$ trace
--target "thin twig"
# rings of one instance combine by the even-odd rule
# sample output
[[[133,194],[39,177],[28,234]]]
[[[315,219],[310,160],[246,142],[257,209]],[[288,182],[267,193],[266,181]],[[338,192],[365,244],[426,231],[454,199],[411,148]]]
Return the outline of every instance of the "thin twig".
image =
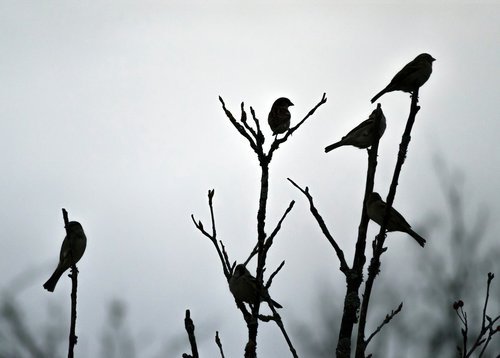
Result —
[[[285,340],[293,357],[298,358],[299,357],[295,348],[294,347],[292,342],[288,335],[283,323],[281,317],[274,306],[272,304],[268,304],[273,313],[273,317],[272,318],[280,329]]]
[[[236,128],[241,135],[247,139],[252,149],[257,152],[257,145],[255,140],[245,129],[245,127],[238,123],[238,122],[232,114],[226,107],[224,102],[221,96],[219,96],[219,100],[221,103],[224,111],[226,115],[235,128]],[[242,105],[242,111],[244,111],[243,106],[243,102]],[[243,112],[242,115],[243,117]]]
[[[216,330],[215,341],[219,349],[221,356],[221,358],[225,358],[223,350],[222,343],[219,336],[219,332],[217,331]]]
[[[313,199],[309,192],[308,186],[304,190],[291,179],[287,178],[288,181],[305,195],[309,202],[310,206],[310,210],[313,215],[316,219],[323,233],[326,238],[330,243],[334,249],[340,262],[340,269],[346,276],[349,271],[349,267],[345,259],[344,254],[342,250],[337,243],[333,237],[330,233],[322,217],[314,205]]]
[[[395,309],[397,310],[392,310],[390,314],[387,314],[384,320],[368,338],[366,341],[365,346],[368,346],[369,343],[374,336],[380,332],[384,325],[388,324],[393,318],[396,315],[400,312],[403,306],[403,302],[401,302],[399,306]]]
[[[256,116],[254,109],[250,106],[250,111],[255,124],[256,124],[257,131],[256,136],[257,144],[258,146],[262,146],[265,141],[265,138],[261,130],[260,123]]]
[[[295,203],[296,202],[292,200],[284,213],[273,231],[266,240],[264,246],[264,248],[267,252],[272,245],[273,243],[274,238],[277,234],[281,228],[281,226],[284,220],[289,213],[292,209]],[[244,263],[245,267],[251,259],[258,253],[258,245],[257,243],[249,256]]]
[[[185,315],[184,324],[185,322],[185,328],[187,333],[191,348],[191,355],[183,354],[183,357],[197,358],[199,357],[198,353],[196,340],[195,333],[195,326],[193,321],[190,316],[190,311],[191,310],[187,309]]]
[[[242,102],[240,108],[241,106],[241,111],[242,113],[241,118],[240,120],[248,131],[252,134],[253,138],[257,138],[257,134],[255,130],[247,123],[247,115],[244,109],[244,102]],[[255,122],[255,119],[254,120]]]
[[[217,242],[216,234],[217,235],[215,223],[215,216],[213,206],[213,199],[215,191],[213,189],[208,191],[208,199],[211,218],[212,230],[211,234],[205,230],[202,222],[196,220],[193,214],[191,216],[193,222],[196,228],[205,236],[212,242],[215,247],[222,265],[224,274],[228,281],[230,277],[230,271],[229,260],[225,251],[223,252],[219,246]]]
[[[279,272],[283,267],[285,263],[285,261],[283,260],[276,270],[271,274],[265,286],[268,290],[269,289],[272,283],[272,281],[274,278]]]

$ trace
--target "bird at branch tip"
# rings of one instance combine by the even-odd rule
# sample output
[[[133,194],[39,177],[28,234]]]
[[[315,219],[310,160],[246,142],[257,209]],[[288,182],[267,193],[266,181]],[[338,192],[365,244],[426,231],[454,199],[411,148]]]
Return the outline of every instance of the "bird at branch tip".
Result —
[[[394,91],[400,91],[412,93],[423,85],[429,78],[432,72],[432,62],[436,60],[430,54],[422,53],[406,65],[396,74],[388,85],[371,99],[372,104],[380,97],[386,93]]]
[[[327,153],[339,147],[349,145],[362,149],[368,148],[381,138],[385,131],[386,127],[386,119],[379,104],[375,110],[370,114],[369,118],[362,122],[348,133],[339,141],[326,147],[325,152]]]
[[[63,241],[60,252],[59,262],[55,270],[51,276],[43,286],[47,291],[53,292],[58,282],[63,273],[80,260],[84,253],[86,248],[87,239],[83,229],[80,223],[75,221],[70,221],[67,226],[67,234]]]
[[[253,277],[243,264],[238,264],[235,268],[233,274],[229,280],[229,288],[234,297],[238,301],[245,302],[253,305],[257,303],[257,297],[261,302],[264,301],[277,308],[283,308],[280,304],[270,298],[267,288],[260,285],[255,277]]]
[[[386,227],[387,232],[398,231],[403,232],[408,234],[416,240],[420,246],[424,247],[426,240],[414,231],[412,230],[410,225],[400,213],[395,208],[391,207]],[[368,217],[379,225],[382,225],[386,208],[386,204],[377,192],[371,192],[368,197],[366,204]]]
[[[282,97],[276,100],[273,104],[269,113],[268,118],[268,122],[271,129],[274,135],[276,136],[279,134],[284,133],[288,131],[290,127],[290,122],[291,114],[287,108],[294,105],[288,98]]]

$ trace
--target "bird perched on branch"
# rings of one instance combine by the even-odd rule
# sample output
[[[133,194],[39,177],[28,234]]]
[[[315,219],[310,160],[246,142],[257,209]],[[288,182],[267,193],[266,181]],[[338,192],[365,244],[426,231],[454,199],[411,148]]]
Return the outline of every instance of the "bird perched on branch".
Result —
[[[336,148],[346,145],[350,145],[362,149],[372,146],[375,141],[381,138],[386,128],[386,120],[379,104],[375,110],[370,114],[369,118],[364,121],[348,133],[339,141],[326,147],[325,152],[327,153]]]
[[[388,232],[397,231],[405,232],[414,238],[420,246],[424,247],[426,240],[411,229],[411,226],[397,210],[391,207],[386,228]],[[367,208],[367,213],[369,218],[377,223],[377,224],[382,225],[386,208],[386,203],[383,201],[378,193],[372,192],[368,197],[366,202]]]
[[[280,304],[270,298],[267,288],[263,287],[258,283],[256,278],[252,276],[243,264],[238,264],[235,268],[234,272],[229,281],[229,288],[236,300],[248,303],[253,305],[257,303],[257,297],[259,297],[260,301],[265,301],[277,308],[283,308]]]
[[[272,106],[268,116],[268,122],[273,134],[277,136],[279,134],[284,133],[289,130],[290,125],[290,121],[291,115],[288,109],[289,106],[293,106],[293,104],[288,98],[282,97],[276,100]]]
[[[400,70],[386,87],[372,98],[371,101],[373,103],[384,94],[389,92],[396,91],[412,92],[421,87],[429,78],[432,72],[432,62],[436,60],[429,54],[425,53],[419,55]]]
[[[68,222],[67,230],[67,234],[62,244],[60,252],[60,258],[57,267],[52,275],[43,286],[47,291],[53,292],[58,281],[64,272],[74,264],[76,264],[81,258],[85,252],[87,240],[83,229],[80,223],[75,221]]]

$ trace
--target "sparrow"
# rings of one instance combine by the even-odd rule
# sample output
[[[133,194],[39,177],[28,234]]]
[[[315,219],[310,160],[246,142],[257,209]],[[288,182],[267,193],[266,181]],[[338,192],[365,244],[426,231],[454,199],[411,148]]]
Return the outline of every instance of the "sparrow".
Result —
[[[379,104],[375,110],[370,114],[369,118],[362,122],[348,133],[339,141],[326,147],[325,152],[327,153],[336,148],[346,145],[350,145],[362,149],[372,146],[375,141],[381,138],[385,131],[386,127],[386,120]],[[377,114],[380,109],[380,117],[377,128]]]
[[[265,301],[276,308],[283,308],[280,304],[270,298],[267,288],[260,286],[255,277],[253,277],[243,264],[238,264],[235,268],[233,273],[229,281],[229,287],[231,292],[236,300],[248,303],[252,305],[256,303],[257,296],[259,296],[261,302]]]
[[[289,130],[290,125],[290,121],[291,115],[288,109],[289,106],[293,106],[293,104],[288,98],[282,97],[276,100],[272,106],[268,116],[268,122],[273,134],[277,136],[279,134],[284,133]]]
[[[420,246],[424,247],[426,240],[422,237],[412,230],[410,225],[398,211],[391,206],[386,228],[388,232],[395,231],[399,231],[407,233],[411,236],[417,241]],[[381,198],[379,194],[373,191],[368,197],[366,202],[367,208],[367,213],[369,218],[377,223],[377,224],[382,225],[386,208],[386,204]]]
[[[423,53],[419,55],[400,70],[386,87],[371,99],[371,103],[373,103],[384,94],[388,92],[397,91],[412,92],[421,87],[429,78],[432,72],[432,62],[436,60],[429,54]]]
[[[87,240],[83,229],[80,223],[75,221],[68,222],[67,230],[67,234],[63,241],[60,252],[60,257],[59,262],[53,274],[52,275],[43,286],[47,291],[53,292],[58,281],[64,272],[71,267],[74,263],[76,264],[81,258],[85,252]]]

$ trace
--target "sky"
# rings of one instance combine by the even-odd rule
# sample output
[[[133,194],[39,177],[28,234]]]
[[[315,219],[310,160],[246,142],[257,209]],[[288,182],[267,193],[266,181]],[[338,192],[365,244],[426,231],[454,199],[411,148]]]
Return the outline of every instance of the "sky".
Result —
[[[497,138],[500,66],[500,4],[496,2],[268,1],[21,1],[0,0],[0,157],[1,237],[0,244],[0,291],[13,292],[35,321],[51,320],[48,307],[56,305],[69,309],[70,280],[63,276],[53,295],[41,288],[56,264],[64,232],[61,207],[84,226],[89,241],[80,265],[78,333],[80,356],[95,356],[109,301],[123,299],[134,336],[143,337],[140,356],[154,356],[155,349],[171,339],[184,339],[183,316],[188,307],[200,331],[200,346],[206,357],[217,354],[211,336],[219,330],[229,356],[237,356],[242,350],[247,330],[230,294],[213,247],[192,225],[191,214],[209,226],[207,191],[215,188],[214,202],[218,234],[233,261],[243,261],[254,246],[260,174],[255,154],[226,118],[217,96],[221,96],[234,115],[239,118],[241,101],[255,109],[270,143],[271,134],[265,119],[274,100],[282,96],[292,99],[292,124],[298,122],[326,94],[328,101],[275,153],[271,167],[267,233],[271,231],[292,199],[296,202],[270,254],[267,266],[276,267],[284,259],[287,263],[271,288],[272,296],[285,307],[282,314],[286,324],[299,320],[313,322],[307,312],[316,298],[318,282],[325,282],[342,297],[344,284],[334,252],[319,231],[303,196],[286,181],[287,177],[309,188],[319,209],[349,259],[352,255],[360,214],[366,167],[366,151],[343,147],[326,155],[322,148],[340,138],[376,108],[369,101],[402,66],[424,51],[436,58],[431,78],[420,90],[420,107],[394,205],[416,228],[446,209],[435,167],[448,168],[457,181],[463,180],[463,195],[468,198],[471,217],[481,205],[490,211],[492,233],[500,229],[495,220],[500,211],[496,194],[500,188],[500,144]],[[386,196],[409,107],[409,94],[394,91],[380,98],[388,125],[380,146],[376,190]],[[407,259],[416,260],[426,254],[403,235],[393,234],[390,261],[409,275],[414,268],[402,265]],[[275,325],[263,325],[261,349],[270,355],[285,356],[287,349]],[[429,237],[426,250],[439,250],[439,238]],[[176,353],[188,350],[187,339]]]

